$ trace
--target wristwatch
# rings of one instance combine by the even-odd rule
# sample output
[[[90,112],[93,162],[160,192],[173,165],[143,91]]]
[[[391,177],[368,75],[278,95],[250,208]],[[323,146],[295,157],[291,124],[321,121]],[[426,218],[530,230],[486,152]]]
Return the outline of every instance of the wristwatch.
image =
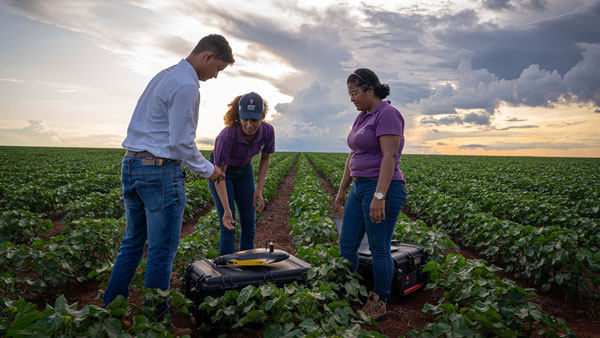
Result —
[[[385,199],[385,195],[383,193],[379,192],[375,192],[374,195],[374,197],[378,200],[383,200]]]

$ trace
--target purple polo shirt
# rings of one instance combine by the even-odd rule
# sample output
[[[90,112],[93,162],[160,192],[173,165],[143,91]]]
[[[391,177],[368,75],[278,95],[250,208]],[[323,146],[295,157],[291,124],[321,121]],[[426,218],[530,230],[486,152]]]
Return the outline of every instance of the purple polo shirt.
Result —
[[[397,135],[401,137],[401,140],[394,168],[393,180],[405,180],[399,168],[400,159],[405,140],[403,135],[404,123],[404,119],[398,110],[390,105],[389,101],[385,100],[375,107],[373,111],[369,113],[362,111],[357,117],[347,138],[347,143],[353,153],[349,163],[350,174],[354,177],[364,177],[375,178],[379,177],[380,166],[383,157],[378,137],[384,135]]]
[[[265,122],[262,122],[255,138],[249,144],[244,138],[241,125],[231,126],[225,127],[220,133],[216,140],[213,153],[214,159],[214,164],[218,166],[226,165],[231,166],[244,166],[249,164],[254,156],[260,152],[271,153],[275,152],[275,136],[273,126]]]

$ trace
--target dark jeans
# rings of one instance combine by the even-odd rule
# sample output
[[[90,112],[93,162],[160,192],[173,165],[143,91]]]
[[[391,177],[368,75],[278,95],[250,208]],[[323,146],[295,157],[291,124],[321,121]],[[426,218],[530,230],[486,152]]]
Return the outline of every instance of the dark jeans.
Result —
[[[254,249],[255,226],[256,220],[256,208],[253,204],[253,198],[255,189],[253,165],[249,164],[242,167],[228,166],[226,172],[226,177],[225,181],[227,190],[229,206],[232,211],[233,218],[236,219],[236,205],[239,216],[240,234],[239,251]],[[235,252],[235,230],[229,230],[224,227],[222,220],[224,213],[224,209],[218,196],[216,190],[214,183],[209,182],[209,188],[215,202],[219,216],[220,228],[220,248],[219,255],[223,255]],[[234,226],[238,226],[237,220]]]
[[[385,206],[385,219],[380,223],[372,223],[369,216],[370,206],[377,184],[377,179],[360,177],[355,180],[346,202],[344,210],[342,229],[339,242],[340,248],[340,255],[352,261],[351,271],[356,271],[359,259],[358,249],[366,231],[372,257],[374,282],[373,292],[377,294],[382,301],[386,302],[390,295],[393,275],[393,263],[391,255],[391,241],[397,218],[406,200],[406,190],[403,180],[392,180],[386,195]]]
[[[126,212],[126,229],[119,252],[111,274],[110,280],[103,299],[106,306],[119,295],[128,296],[129,285],[144,254],[145,243],[148,242],[146,271],[145,276],[145,288],[157,288],[163,290],[168,290],[170,286],[173,260],[177,252],[182,223],[184,208],[186,203],[185,188],[185,174],[181,163],[165,159],[162,165],[148,164],[142,164],[142,158],[123,158],[121,178],[123,187],[123,195]]]

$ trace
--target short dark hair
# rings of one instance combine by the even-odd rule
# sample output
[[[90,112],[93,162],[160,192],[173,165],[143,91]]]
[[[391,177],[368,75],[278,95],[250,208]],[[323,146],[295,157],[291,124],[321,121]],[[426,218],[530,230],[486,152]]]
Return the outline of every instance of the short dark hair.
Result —
[[[216,58],[232,65],[235,61],[232,52],[232,50],[227,40],[221,35],[215,34],[211,34],[202,38],[195,47],[191,53],[195,55],[207,51],[213,52]]]
[[[375,96],[379,97],[381,99],[385,99],[390,93],[390,88],[388,84],[381,84],[378,77],[372,70],[364,68],[359,68],[354,71],[354,73],[350,74],[347,79],[347,84],[354,83],[364,91],[368,90],[369,87],[373,87]]]

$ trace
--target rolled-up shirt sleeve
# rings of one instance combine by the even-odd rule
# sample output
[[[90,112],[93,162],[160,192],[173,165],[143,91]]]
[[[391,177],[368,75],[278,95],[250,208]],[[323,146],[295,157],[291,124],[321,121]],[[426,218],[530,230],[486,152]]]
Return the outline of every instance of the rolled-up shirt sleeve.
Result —
[[[169,139],[171,146],[188,168],[206,179],[214,173],[214,167],[199,151],[195,143],[197,125],[198,121],[199,95],[198,88],[192,85],[184,85],[177,88],[173,93],[172,99],[168,101]]]

